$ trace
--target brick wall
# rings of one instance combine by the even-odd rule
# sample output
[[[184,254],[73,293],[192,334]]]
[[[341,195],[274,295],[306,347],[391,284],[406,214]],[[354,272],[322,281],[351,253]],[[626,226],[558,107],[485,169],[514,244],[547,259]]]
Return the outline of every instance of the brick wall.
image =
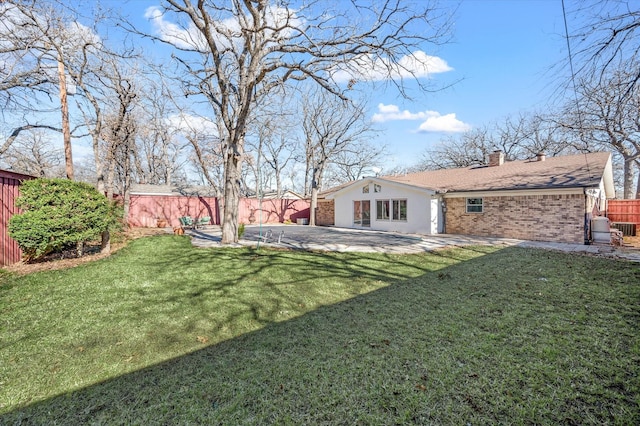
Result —
[[[335,224],[335,213],[334,200],[328,200],[318,199],[318,206],[316,212],[316,225],[331,226]]]
[[[567,194],[563,195],[505,196],[497,197],[483,197],[483,213],[466,213],[466,198],[446,198],[446,233],[470,235],[503,237],[530,240],[575,243],[584,244],[584,238],[585,196],[581,194]]]

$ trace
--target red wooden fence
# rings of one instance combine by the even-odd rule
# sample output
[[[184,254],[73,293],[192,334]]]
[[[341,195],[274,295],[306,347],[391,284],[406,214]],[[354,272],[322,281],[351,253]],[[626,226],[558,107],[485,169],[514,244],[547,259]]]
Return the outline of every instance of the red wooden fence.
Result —
[[[215,224],[219,216],[216,198],[212,197],[208,197],[169,195],[143,195],[131,194],[128,223],[132,226],[147,227],[155,227],[159,226],[158,221],[164,221],[167,226],[180,226],[179,218],[183,216],[190,216],[194,218],[198,218],[207,216],[211,218],[213,224]]]
[[[207,216],[211,218],[211,224],[219,225],[223,214],[218,210],[219,204],[215,197],[206,197],[171,195],[144,195],[132,194],[128,221],[131,226],[150,227],[157,227],[159,220],[166,222],[166,226],[180,226],[179,218],[183,216],[190,216],[194,218],[199,218]],[[259,200],[243,198],[239,204],[239,223],[251,224],[256,223],[282,223],[286,221],[296,222],[298,218],[309,218],[309,201],[305,200],[281,199],[264,199],[260,205]],[[219,207],[224,208],[221,201]]]
[[[292,199],[264,199],[261,203],[258,199],[248,198],[242,198],[239,204],[239,223],[251,224],[258,223],[283,223],[286,221],[290,221],[294,223],[301,218],[309,218],[309,212],[310,203],[308,200]]]
[[[28,179],[34,179],[31,176],[0,170],[0,267],[9,265],[21,261],[22,253],[16,242],[10,238],[8,230],[9,219],[15,214],[19,213],[19,209],[15,206],[15,200],[19,194],[19,186],[22,181]]]
[[[609,200],[607,204],[607,216],[611,222],[631,223],[636,225],[636,236],[640,228],[640,199],[630,199],[628,200]]]

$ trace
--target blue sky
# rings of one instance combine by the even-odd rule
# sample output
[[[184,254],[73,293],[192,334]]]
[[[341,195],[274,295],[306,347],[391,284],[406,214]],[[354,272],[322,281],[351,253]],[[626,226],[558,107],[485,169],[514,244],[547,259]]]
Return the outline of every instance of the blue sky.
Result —
[[[413,112],[429,110],[436,111],[442,115],[455,114],[456,119],[474,129],[522,112],[547,109],[551,101],[556,98],[555,86],[558,82],[557,69],[551,69],[567,57],[561,1],[557,0],[466,0],[461,3],[456,16],[453,42],[441,47],[436,54],[447,62],[453,71],[436,75],[433,82],[445,84],[460,80],[452,87],[436,93],[423,95],[415,101],[408,102],[390,94],[379,101],[385,104],[395,104],[402,110]],[[438,132],[417,132],[420,121],[383,122],[386,131],[382,139],[389,146],[396,164],[409,165],[415,162],[417,156],[443,138],[456,133]]]
[[[557,70],[550,70],[561,61],[567,59],[561,0],[464,0],[460,2],[445,0],[441,6],[456,8],[452,42],[439,47],[423,46],[427,55],[438,56],[452,69],[431,76],[433,84],[445,86],[457,81],[453,86],[441,91],[423,94],[416,91],[411,101],[401,98],[392,85],[386,85],[386,90],[375,90],[370,98],[370,115],[381,132],[375,142],[387,145],[389,154],[385,168],[413,165],[425,149],[432,147],[445,137],[470,129],[480,127],[523,112],[547,109],[558,81]],[[132,0],[126,7],[131,18],[145,31],[152,29],[150,23],[144,19],[145,9],[158,4],[151,0]],[[114,0],[108,5],[118,7]]]

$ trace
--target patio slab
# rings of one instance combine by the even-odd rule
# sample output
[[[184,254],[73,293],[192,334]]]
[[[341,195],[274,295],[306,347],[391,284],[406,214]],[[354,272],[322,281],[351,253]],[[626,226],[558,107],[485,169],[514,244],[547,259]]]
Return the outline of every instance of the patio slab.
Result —
[[[600,245],[585,245],[547,242],[527,241],[517,239],[441,234],[434,236],[329,227],[314,227],[298,225],[278,225],[246,226],[244,235],[235,246],[248,246],[253,247],[264,246],[294,249],[346,252],[411,253],[429,252],[447,247],[481,245],[517,246],[589,254],[624,259],[640,263],[640,250]],[[205,229],[189,230],[193,245],[199,247],[219,247],[221,239],[221,228],[209,226]],[[270,229],[271,237],[267,242],[261,241],[261,236],[265,236]]]

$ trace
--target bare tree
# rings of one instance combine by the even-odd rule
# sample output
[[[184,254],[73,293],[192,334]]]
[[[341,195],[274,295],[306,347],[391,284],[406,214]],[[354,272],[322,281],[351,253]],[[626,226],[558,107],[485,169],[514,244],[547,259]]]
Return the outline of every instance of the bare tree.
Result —
[[[62,166],[64,157],[63,152],[59,149],[55,148],[52,142],[42,130],[31,130],[15,140],[15,143],[8,149],[4,158],[5,167],[24,173],[41,177],[62,177],[66,174]]]
[[[93,14],[94,8],[83,8],[78,2],[72,5],[58,0],[8,0],[0,3],[0,12],[3,18],[0,30],[4,42],[0,50],[0,63],[11,65],[2,70],[2,81],[9,83],[0,88],[0,92],[4,90],[7,103],[31,113],[25,114],[26,124],[18,125],[2,146],[4,151],[21,131],[32,128],[43,128],[62,132],[67,177],[73,179],[74,175],[71,139],[74,133],[69,110],[69,94],[79,93],[82,98],[88,100],[94,113],[89,116],[83,111],[84,120],[83,127],[87,126],[96,146],[101,124],[100,113],[99,85],[92,84],[88,77],[100,71],[101,61],[108,61],[111,53],[106,50],[103,38],[97,36],[96,30],[79,23],[81,17],[95,25],[105,21],[105,15],[81,15],[85,13]],[[52,108],[59,109],[62,123],[57,127],[33,118],[41,116],[49,116]],[[50,110],[37,111],[34,105],[45,105]],[[96,168],[99,180],[101,169],[98,161]],[[76,104],[82,103],[76,97]],[[57,104],[53,101],[57,95]]]
[[[278,199],[282,196],[285,170],[290,166],[295,159],[297,144],[296,136],[297,128],[295,104],[283,93],[280,99],[274,98],[272,102],[259,106],[249,130],[248,146],[254,153],[256,160],[250,163],[253,167],[256,186],[255,193],[257,194],[275,189]]]
[[[183,83],[187,95],[203,95],[224,125],[224,134],[219,135],[224,142],[224,211],[222,229],[222,243],[237,241],[238,209],[247,126],[256,103],[263,101],[277,88],[289,82],[309,79],[329,92],[346,100],[345,90],[350,89],[360,80],[371,80],[398,77],[395,81],[401,90],[403,78],[415,76],[416,63],[423,70],[433,65],[423,52],[417,53],[414,49],[442,41],[446,25],[427,1],[421,4],[422,10],[413,9],[401,0],[393,0],[382,3],[331,3],[331,14],[321,2],[296,3],[295,9],[287,6],[287,2],[271,2],[267,0],[234,0],[222,3],[211,0],[166,0],[164,10],[186,18],[188,23],[181,21],[166,27],[165,14],[158,8],[153,16],[158,28],[167,30],[159,38],[183,52],[178,59],[186,72]],[[347,87],[339,86],[345,74],[350,76]]]
[[[65,10],[57,3],[12,0],[4,2],[5,14],[9,19],[8,23],[3,24],[6,30],[14,33],[7,44],[21,53],[21,58],[30,57],[32,66],[36,72],[35,80],[40,82],[37,87],[44,91],[44,83],[57,86],[61,116],[61,125],[65,156],[66,174],[69,179],[73,179],[73,164],[71,144],[71,132],[69,118],[68,95],[66,64],[69,59],[68,52],[75,52],[78,46],[84,43],[82,32],[76,27],[68,25],[74,19],[64,15]],[[23,74],[18,84],[24,86],[24,82],[34,81],[33,77],[25,79]]]
[[[457,137],[450,136],[442,141],[433,148],[428,150],[423,153],[423,158],[417,166],[418,170],[431,170],[474,166],[486,164],[489,153],[496,149],[494,141],[489,129],[485,127],[483,128],[478,128],[468,131]]]
[[[624,80],[620,80],[620,90],[623,95],[628,96],[634,91],[640,80],[640,4],[635,0],[591,0],[575,2],[575,6],[569,13],[570,23],[578,22],[577,29],[568,28],[569,42],[573,44],[574,58],[574,72],[577,79],[600,80],[618,69],[626,68],[636,70],[624,75]]]
[[[174,96],[163,76],[156,75],[154,79],[146,78],[137,80],[142,86],[137,99],[139,107],[135,115],[138,129],[137,134],[137,147],[134,154],[136,178],[139,183],[158,184],[171,184],[176,176],[179,169],[183,167],[186,161],[182,156],[182,150],[188,144],[179,139],[179,130],[170,124],[170,117],[175,117],[178,112],[173,100]]]
[[[566,129],[572,130],[578,139],[589,143],[591,149],[612,149],[622,157],[624,174],[623,183],[623,190],[624,198],[634,197],[633,182],[636,162],[640,157],[640,96],[640,86],[634,86],[630,94],[626,92],[627,84],[631,75],[638,73],[638,69],[618,69],[597,78],[579,80],[577,86],[577,102],[568,102],[564,120],[561,123]]]
[[[365,118],[364,108],[349,101],[345,101],[327,92],[315,92],[303,97],[302,104],[302,125],[305,150],[308,156],[308,163],[311,182],[310,225],[315,226],[315,210],[317,206],[318,193],[323,187],[324,174],[333,158],[338,154],[359,144],[369,137],[372,131],[369,123]]]
[[[424,152],[422,161],[418,164],[417,168],[423,170],[474,166],[487,164],[489,154],[497,149],[503,152],[507,161],[522,160],[533,158],[539,153],[544,153],[549,156],[554,156],[582,151],[588,151],[589,147],[576,142],[575,135],[568,134],[563,131],[563,125],[556,120],[552,115],[547,116],[537,113],[523,113],[516,117],[509,116],[491,125],[473,129],[458,136],[452,136],[443,140],[434,148]]]
[[[384,157],[386,153],[386,147],[373,145],[367,139],[358,141],[358,142],[335,154],[331,159],[329,175],[325,182],[332,186],[360,179],[365,176],[370,175],[378,175],[382,169]]]

